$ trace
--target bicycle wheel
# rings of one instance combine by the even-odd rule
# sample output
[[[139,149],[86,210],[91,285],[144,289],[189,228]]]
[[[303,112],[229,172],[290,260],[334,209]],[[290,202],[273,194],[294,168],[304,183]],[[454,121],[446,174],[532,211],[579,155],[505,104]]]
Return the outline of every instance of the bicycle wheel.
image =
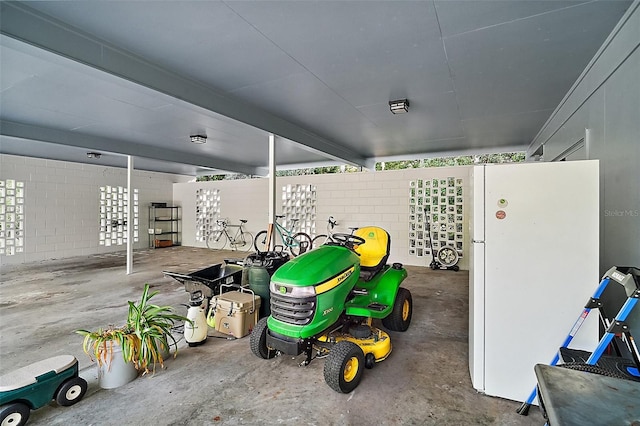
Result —
[[[260,252],[264,252],[268,251],[269,247],[269,245],[267,239],[267,232],[268,231],[264,230],[259,232],[256,236],[254,240],[254,247],[256,251]]]
[[[324,234],[321,234],[313,238],[312,243],[312,248],[316,248],[327,243],[331,241],[330,237],[329,236]]]
[[[207,239],[207,247],[211,249],[220,250],[225,247],[227,242],[227,236],[223,231],[219,230],[213,232]]]
[[[289,242],[288,246],[289,250],[293,256],[297,256],[307,251],[311,250],[312,246],[312,241],[309,235],[300,231],[293,236],[293,240]]]
[[[254,242],[254,238],[252,234],[249,232],[244,232],[239,236],[239,240],[236,243],[236,247],[244,251],[251,251],[253,247]]]

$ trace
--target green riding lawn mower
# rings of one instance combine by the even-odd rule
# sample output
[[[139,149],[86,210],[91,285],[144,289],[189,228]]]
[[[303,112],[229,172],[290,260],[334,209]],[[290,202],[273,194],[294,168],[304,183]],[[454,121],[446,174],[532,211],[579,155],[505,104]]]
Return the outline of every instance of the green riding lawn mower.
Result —
[[[307,365],[316,357],[325,358],[324,375],[326,383],[337,392],[348,393],[357,387],[361,379],[364,368],[370,368],[388,357],[393,347],[387,332],[373,326],[373,319],[380,319],[385,328],[392,331],[406,331],[410,325],[412,313],[412,299],[410,291],[399,286],[408,274],[401,263],[386,264],[390,250],[390,237],[386,231],[377,227],[358,228],[353,234],[332,234],[333,241],[286,262],[271,276],[270,289],[271,315],[260,320],[254,328],[250,337],[251,350],[257,356],[267,360],[281,354],[297,356],[304,353],[306,358],[301,365]]]

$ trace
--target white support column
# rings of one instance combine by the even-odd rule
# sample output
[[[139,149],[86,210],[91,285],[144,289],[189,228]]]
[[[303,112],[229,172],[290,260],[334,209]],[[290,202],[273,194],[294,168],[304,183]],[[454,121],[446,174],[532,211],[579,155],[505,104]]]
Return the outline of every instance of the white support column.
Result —
[[[127,209],[127,262],[126,260],[127,275],[132,274],[133,258],[133,234],[134,224],[133,205],[134,203],[132,179],[134,164],[133,156],[129,155],[128,158],[127,183],[127,192],[128,196]]]
[[[269,243],[269,251],[273,248],[274,235],[273,235],[276,211],[276,159],[275,161],[276,153],[276,144],[275,142],[276,138],[274,134],[270,132],[269,137],[269,214],[269,220],[267,236]]]
[[[592,138],[592,134],[591,129],[587,128],[585,128],[585,140],[584,144],[585,148],[585,159],[587,160],[591,159]]]

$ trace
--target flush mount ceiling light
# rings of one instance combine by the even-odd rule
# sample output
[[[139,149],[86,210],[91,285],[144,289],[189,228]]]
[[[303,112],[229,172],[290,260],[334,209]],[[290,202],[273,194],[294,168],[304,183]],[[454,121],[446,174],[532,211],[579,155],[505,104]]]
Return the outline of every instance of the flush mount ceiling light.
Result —
[[[191,135],[190,138],[191,142],[194,143],[198,144],[202,144],[206,143],[207,139],[207,136],[205,135]]]
[[[97,159],[99,159],[101,157],[101,153],[97,152],[87,152],[86,154],[88,158]]]
[[[402,100],[398,100],[390,101],[389,103],[390,111],[394,114],[399,114],[408,112],[409,105],[409,101],[406,99],[400,99]]]

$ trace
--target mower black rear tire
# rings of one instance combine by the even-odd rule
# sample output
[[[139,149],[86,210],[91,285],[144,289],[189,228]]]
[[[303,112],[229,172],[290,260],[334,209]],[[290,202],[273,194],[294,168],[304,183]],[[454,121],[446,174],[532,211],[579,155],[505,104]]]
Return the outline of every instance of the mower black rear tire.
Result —
[[[267,325],[267,321],[268,317],[263,317],[265,318],[260,319],[254,328],[250,336],[250,344],[252,352],[258,357],[265,359],[272,359],[275,355],[275,351],[268,348],[266,344],[266,336],[268,329]]]
[[[349,393],[357,387],[361,379],[365,364],[365,357],[361,348],[353,342],[347,341],[339,341],[331,350],[325,362],[324,369],[324,375],[325,381],[333,390],[343,393]]]
[[[407,289],[400,287],[396,296],[392,312],[387,317],[382,320],[384,326],[391,331],[399,331],[403,332],[407,330],[411,322],[412,314],[412,297],[410,291]]]

